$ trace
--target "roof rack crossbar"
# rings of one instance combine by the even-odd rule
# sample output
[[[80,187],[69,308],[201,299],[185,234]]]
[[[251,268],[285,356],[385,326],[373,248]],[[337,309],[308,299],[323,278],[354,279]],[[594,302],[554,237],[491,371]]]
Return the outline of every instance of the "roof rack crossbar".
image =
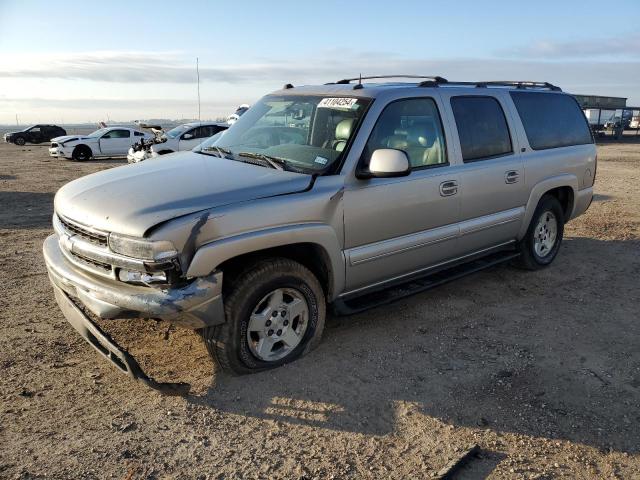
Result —
[[[406,75],[401,74],[399,75],[389,75],[367,76],[351,78],[347,78],[339,80],[334,84],[348,84],[354,81],[368,80],[377,79],[400,78],[423,79],[429,79],[441,83],[446,83],[446,79],[442,77],[436,76],[407,75]]]

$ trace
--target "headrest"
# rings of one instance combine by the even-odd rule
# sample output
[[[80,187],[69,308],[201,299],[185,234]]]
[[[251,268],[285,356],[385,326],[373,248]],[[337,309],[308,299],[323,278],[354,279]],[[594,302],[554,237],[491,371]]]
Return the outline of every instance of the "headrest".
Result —
[[[341,121],[337,124],[335,132],[335,136],[336,140],[347,140],[350,136],[353,127],[354,119],[346,119]]]
[[[387,147],[400,150],[405,150],[408,146],[407,140],[405,136],[397,135],[393,135],[387,138]]]
[[[429,147],[429,141],[427,137],[427,133],[423,126],[415,126],[408,129],[407,140],[410,144],[419,145],[425,147]]]

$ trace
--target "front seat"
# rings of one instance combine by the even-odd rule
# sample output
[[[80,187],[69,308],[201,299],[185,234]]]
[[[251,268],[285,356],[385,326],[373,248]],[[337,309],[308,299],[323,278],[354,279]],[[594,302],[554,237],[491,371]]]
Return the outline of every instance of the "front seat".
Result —
[[[339,122],[336,127],[335,134],[335,139],[332,143],[332,148],[338,152],[342,152],[343,151],[350,136],[353,127],[354,119],[346,119]]]

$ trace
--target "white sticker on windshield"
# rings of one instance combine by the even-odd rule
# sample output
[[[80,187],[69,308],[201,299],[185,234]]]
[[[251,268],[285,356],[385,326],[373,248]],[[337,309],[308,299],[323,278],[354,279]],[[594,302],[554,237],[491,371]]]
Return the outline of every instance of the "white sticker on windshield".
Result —
[[[328,159],[320,156],[317,156],[314,161],[314,162],[322,165],[326,165],[328,163]]]
[[[327,108],[346,109],[350,109],[357,103],[358,99],[352,98],[341,97],[339,98],[324,98],[318,103],[318,108]]]

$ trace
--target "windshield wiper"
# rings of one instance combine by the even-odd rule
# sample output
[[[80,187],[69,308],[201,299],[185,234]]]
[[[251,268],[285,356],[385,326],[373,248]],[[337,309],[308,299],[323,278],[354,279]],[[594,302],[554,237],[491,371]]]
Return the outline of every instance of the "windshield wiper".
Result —
[[[288,162],[284,159],[277,157],[270,156],[265,154],[252,152],[241,152],[236,155],[241,156],[263,160],[267,162],[272,168],[279,170],[284,170],[288,166]]]
[[[220,147],[212,145],[212,146],[207,147],[198,151],[198,153],[201,153],[210,154],[206,152],[210,152],[215,150],[220,158],[230,159],[234,159],[235,160],[231,151],[222,147]]]

